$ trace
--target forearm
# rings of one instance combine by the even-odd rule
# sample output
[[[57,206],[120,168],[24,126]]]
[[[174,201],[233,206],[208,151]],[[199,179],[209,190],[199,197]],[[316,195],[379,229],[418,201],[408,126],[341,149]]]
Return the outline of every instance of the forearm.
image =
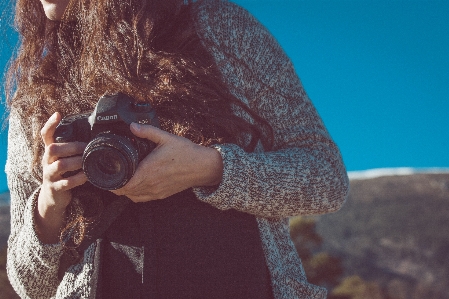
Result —
[[[194,188],[199,199],[210,203],[220,209],[235,209],[262,217],[285,217],[299,215],[321,214],[335,211],[339,209],[345,200],[348,187],[348,183],[345,169],[341,161],[338,150],[331,154],[309,149],[290,148],[274,152],[262,153],[246,153],[236,145],[226,145],[217,147],[224,158],[223,180],[217,188]]]
[[[14,233],[9,237],[7,264],[8,277],[15,291],[23,298],[49,298],[55,294],[59,281],[57,277],[59,266],[59,261],[62,254],[62,246],[59,244],[45,244],[40,241],[36,231],[33,214],[36,209],[38,189],[28,200],[23,215],[22,224],[16,218],[11,224],[14,228]],[[16,202],[15,192],[12,190],[11,200]]]

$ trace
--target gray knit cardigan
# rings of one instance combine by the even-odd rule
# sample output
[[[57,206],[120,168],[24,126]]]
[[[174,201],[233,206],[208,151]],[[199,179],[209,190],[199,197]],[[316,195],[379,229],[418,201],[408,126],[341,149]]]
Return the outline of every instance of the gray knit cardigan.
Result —
[[[233,209],[256,215],[266,260],[271,276],[273,293],[276,299],[309,298],[326,298],[326,290],[308,283],[300,260],[289,235],[288,216],[320,214],[337,211],[345,201],[348,190],[348,179],[339,150],[331,139],[313,105],[306,94],[291,62],[273,37],[257,20],[241,7],[223,0],[196,1],[193,16],[197,32],[205,46],[213,56],[225,82],[232,93],[271,124],[275,135],[274,150],[265,153],[260,145],[254,153],[247,153],[235,144],[214,145],[221,154],[224,162],[223,179],[220,185],[214,188],[194,188],[197,198],[222,210]],[[10,115],[8,149],[6,169],[11,197],[11,234],[9,238],[7,264],[8,276],[13,287],[22,298],[95,298],[101,242],[94,243],[85,252],[82,262],[70,267],[60,282],[57,277],[62,248],[60,244],[46,245],[40,242],[34,230],[33,211],[36,205],[40,183],[30,172],[32,150],[28,143],[30,130],[22,125],[17,111],[12,110]]]

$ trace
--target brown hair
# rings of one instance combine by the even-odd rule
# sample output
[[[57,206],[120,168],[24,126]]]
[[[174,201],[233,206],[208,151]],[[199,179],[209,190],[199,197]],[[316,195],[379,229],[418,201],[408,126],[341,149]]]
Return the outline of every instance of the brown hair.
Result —
[[[40,129],[50,116],[57,111],[65,115],[92,110],[100,96],[106,93],[123,92],[141,101],[149,101],[157,111],[162,129],[206,146],[216,143],[235,143],[252,152],[260,139],[266,148],[270,148],[273,138],[270,125],[229,92],[221,77],[213,58],[202,45],[191,20],[191,0],[185,5],[182,0],[133,0],[129,1],[111,0],[80,0],[71,2],[62,21],[57,22],[46,19],[41,3],[37,0],[17,0],[15,24],[21,38],[19,50],[8,71],[6,80],[7,102],[10,108],[20,110],[23,124],[31,129],[29,136],[34,149],[33,169],[39,176],[43,145],[39,134]],[[76,215],[83,214],[76,208]]]

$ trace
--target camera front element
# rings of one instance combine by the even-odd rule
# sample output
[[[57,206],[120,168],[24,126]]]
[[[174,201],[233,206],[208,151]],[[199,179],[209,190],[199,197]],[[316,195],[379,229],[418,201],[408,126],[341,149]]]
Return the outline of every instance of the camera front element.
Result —
[[[96,187],[107,190],[115,190],[121,188],[131,179],[135,172],[140,159],[139,158],[138,150],[131,140],[126,137],[109,133],[105,133],[98,136],[88,144],[84,152],[83,159],[83,169],[89,181]]]

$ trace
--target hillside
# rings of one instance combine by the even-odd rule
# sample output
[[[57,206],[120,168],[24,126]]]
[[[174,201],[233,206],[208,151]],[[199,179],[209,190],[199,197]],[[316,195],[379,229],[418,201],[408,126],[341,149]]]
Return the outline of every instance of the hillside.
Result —
[[[396,176],[387,176],[368,179],[351,180],[350,196],[344,207],[337,213],[317,217],[317,230],[324,240],[324,249],[343,259],[347,276],[357,274],[365,279],[378,282],[387,289],[392,298],[428,298],[449,299],[449,174],[419,174]]]

